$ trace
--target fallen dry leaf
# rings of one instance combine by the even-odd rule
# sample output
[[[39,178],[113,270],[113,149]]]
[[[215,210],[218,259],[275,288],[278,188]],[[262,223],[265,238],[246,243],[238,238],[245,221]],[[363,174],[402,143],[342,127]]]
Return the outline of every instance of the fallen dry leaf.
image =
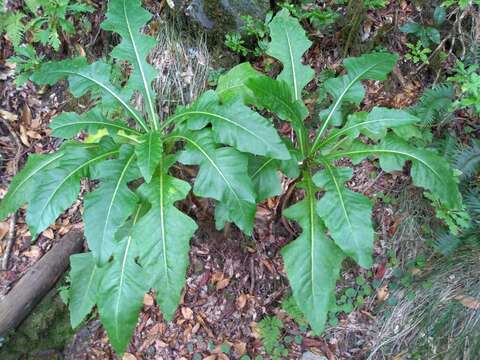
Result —
[[[125,353],[122,358],[122,360],[136,360],[136,358],[133,354],[129,353]]]
[[[248,297],[246,294],[241,294],[236,300],[236,304],[238,309],[241,310],[245,307],[246,303],[247,303]]]
[[[22,124],[27,126],[30,127],[32,120],[32,114],[30,108],[26,102],[23,105],[21,113],[21,122]]]
[[[181,310],[182,315],[185,319],[190,320],[194,319],[193,318],[193,312],[190,308],[186,307],[182,307]]]
[[[28,147],[30,147],[30,142],[29,142],[27,133],[25,127],[22,125],[20,125],[20,139],[23,144]]]
[[[234,351],[238,357],[240,357],[245,354],[246,350],[246,343],[244,342],[238,342],[233,345]]]
[[[153,306],[154,304],[154,299],[151,294],[146,293],[144,296],[144,300],[143,302],[145,306]]]
[[[8,111],[1,109],[0,110],[0,116],[7,120],[11,122],[13,122],[17,121],[18,117],[17,115]]]
[[[4,221],[5,222],[0,222],[0,240],[2,240],[8,232],[9,230],[9,223]]]
[[[202,360],[216,360],[217,358],[217,356],[215,355],[210,355],[208,356],[203,358]]]
[[[42,255],[42,251],[41,248],[35,245],[34,245],[32,246],[31,246],[30,250],[24,252],[22,255],[27,257],[30,258],[36,259],[40,257]]]
[[[217,282],[216,287],[217,290],[219,290],[223,289],[229,285],[230,279],[226,278],[224,279],[223,279]]]
[[[388,285],[386,284],[377,289],[377,293],[376,296],[378,301],[381,302],[385,301],[388,298],[389,294]]]
[[[52,229],[50,228],[49,228],[44,231],[43,231],[42,235],[49,239],[54,239],[54,233]]]
[[[458,301],[464,306],[470,309],[472,309],[476,310],[480,309],[480,300],[477,299],[471,296],[458,295],[460,296],[456,296],[454,299]]]

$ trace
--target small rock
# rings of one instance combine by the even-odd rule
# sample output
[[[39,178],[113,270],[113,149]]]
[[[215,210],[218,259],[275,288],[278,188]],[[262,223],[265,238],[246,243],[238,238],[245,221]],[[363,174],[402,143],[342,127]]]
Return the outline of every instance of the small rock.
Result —
[[[306,352],[302,354],[301,360],[328,360],[327,357],[326,357],[322,355],[318,355],[311,352]]]

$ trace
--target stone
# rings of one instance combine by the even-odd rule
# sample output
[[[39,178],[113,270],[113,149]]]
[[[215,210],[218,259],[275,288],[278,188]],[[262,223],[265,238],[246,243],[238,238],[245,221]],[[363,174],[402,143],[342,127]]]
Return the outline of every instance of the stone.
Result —
[[[302,354],[301,360],[328,360],[327,357],[320,355],[315,354],[311,352],[306,352]]]
[[[221,35],[223,38],[227,32],[239,30],[243,23],[241,16],[249,15],[262,21],[270,9],[270,0],[193,0],[188,4],[184,4],[184,10],[186,15],[199,24],[210,33]]]

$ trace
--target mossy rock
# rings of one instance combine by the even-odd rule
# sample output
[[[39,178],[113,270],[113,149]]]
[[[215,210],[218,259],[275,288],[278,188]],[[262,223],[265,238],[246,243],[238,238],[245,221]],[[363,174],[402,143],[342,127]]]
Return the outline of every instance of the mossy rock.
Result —
[[[58,289],[54,288],[48,294],[35,308],[28,318],[24,320],[17,330],[8,336],[5,343],[0,349],[0,359],[5,360],[56,359],[62,359],[63,348],[75,333],[71,328],[67,306],[63,303],[58,293]]]
[[[187,15],[207,31],[210,37],[219,38],[224,39],[226,33],[239,30],[243,23],[241,16],[248,15],[258,19],[263,20],[270,8],[270,0],[192,0],[189,4],[184,6],[184,10]]]

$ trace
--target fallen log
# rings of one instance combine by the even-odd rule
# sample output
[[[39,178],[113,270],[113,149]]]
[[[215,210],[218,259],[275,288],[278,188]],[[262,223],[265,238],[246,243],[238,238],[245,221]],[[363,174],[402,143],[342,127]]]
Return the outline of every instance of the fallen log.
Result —
[[[0,300],[0,336],[3,337],[13,330],[29,315],[31,311],[42,299],[55,284],[69,266],[69,259],[70,255],[82,251],[83,237],[82,232],[76,231],[71,231],[66,235],[31,268],[18,282],[13,288],[4,298]]]

